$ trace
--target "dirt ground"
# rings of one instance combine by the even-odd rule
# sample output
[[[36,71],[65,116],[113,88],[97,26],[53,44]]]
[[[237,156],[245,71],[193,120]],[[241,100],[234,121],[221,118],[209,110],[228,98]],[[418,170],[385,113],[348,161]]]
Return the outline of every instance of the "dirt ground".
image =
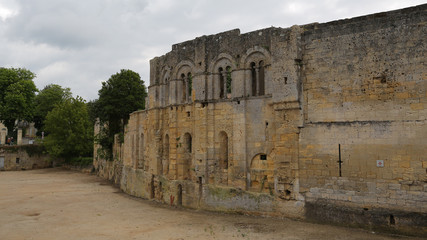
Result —
[[[362,230],[314,224],[284,219],[265,218],[213,213],[186,209],[179,209],[128,196],[105,181],[92,175],[59,169],[44,169],[39,170],[12,172],[0,172],[0,240],[25,239],[55,240],[68,239],[157,239],[174,240],[205,239],[326,239],[415,239],[411,238],[381,235]]]

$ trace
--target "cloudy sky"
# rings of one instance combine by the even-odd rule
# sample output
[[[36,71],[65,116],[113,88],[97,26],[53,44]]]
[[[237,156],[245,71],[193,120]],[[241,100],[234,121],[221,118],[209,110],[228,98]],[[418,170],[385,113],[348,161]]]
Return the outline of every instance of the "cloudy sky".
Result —
[[[130,69],[139,73],[145,82],[149,83],[149,60],[170,51],[171,45],[205,35],[209,35],[237,28],[243,33],[272,26],[279,27],[289,27],[295,24],[306,24],[314,22],[324,22],[413,6],[426,3],[422,0],[270,0],[255,1],[249,0],[39,0],[0,0],[0,67],[24,67],[36,73],[35,83],[39,89],[52,83],[71,88],[72,93],[91,101],[96,98],[102,82],[121,69]]]

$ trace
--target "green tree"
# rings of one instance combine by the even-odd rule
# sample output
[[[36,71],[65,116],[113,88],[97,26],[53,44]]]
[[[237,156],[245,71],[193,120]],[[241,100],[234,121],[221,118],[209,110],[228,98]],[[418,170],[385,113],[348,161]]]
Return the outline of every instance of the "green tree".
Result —
[[[35,126],[38,130],[38,133],[45,131],[44,126],[44,122],[48,113],[58,104],[59,104],[66,100],[71,98],[72,94],[69,88],[64,88],[55,84],[51,84],[44,87],[35,98],[34,103],[35,101],[35,109],[34,120]]]
[[[93,126],[90,122],[86,103],[80,96],[76,98],[69,98],[58,104],[47,114],[45,122],[45,128],[50,134],[45,138],[44,143],[48,153],[54,156],[59,157],[69,158],[83,156],[91,156],[93,152]]]
[[[15,122],[22,120],[32,121],[34,113],[34,100],[37,89],[33,81],[35,74],[28,70],[19,68],[18,69],[12,68],[0,68],[0,119],[11,133],[15,130]]]
[[[111,156],[114,139],[114,135],[118,133],[124,134],[124,128],[129,119],[129,114],[134,111],[145,108],[145,98],[147,95],[143,80],[140,78],[139,74],[130,70],[126,70],[122,69],[119,73],[112,75],[107,82],[102,82],[102,88],[98,91],[99,99],[93,103],[93,108],[99,118],[102,128],[97,137],[97,141],[105,152],[105,157]]]
[[[93,125],[97,123],[96,122],[98,118],[99,114],[98,115],[99,109],[98,100],[96,99],[94,100],[92,100],[87,103],[88,110],[89,114],[89,118]]]

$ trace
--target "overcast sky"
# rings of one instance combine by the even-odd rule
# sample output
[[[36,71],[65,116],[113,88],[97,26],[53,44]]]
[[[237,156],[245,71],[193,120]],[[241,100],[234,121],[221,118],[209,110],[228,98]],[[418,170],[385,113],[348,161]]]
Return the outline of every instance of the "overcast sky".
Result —
[[[173,44],[193,39],[199,36],[212,34],[238,28],[244,33],[272,26],[285,28],[297,24],[306,24],[314,22],[324,22],[413,6],[425,3],[421,0],[326,0],[322,1],[308,0],[264,0],[260,1],[240,0],[83,0],[0,0],[0,67],[26,68],[37,74],[35,82],[39,89],[52,83],[71,88],[74,96],[78,95],[88,100],[96,99],[102,82],[107,81],[109,77],[122,69],[130,69],[139,73],[145,82],[149,83],[149,60],[169,52]]]

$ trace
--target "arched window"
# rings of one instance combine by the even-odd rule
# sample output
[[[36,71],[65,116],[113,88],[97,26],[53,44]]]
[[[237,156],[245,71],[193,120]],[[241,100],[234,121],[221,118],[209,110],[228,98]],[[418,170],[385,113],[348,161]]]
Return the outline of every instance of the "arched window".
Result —
[[[187,95],[189,99],[187,100],[190,101],[191,101],[192,97],[192,75],[190,71],[187,75],[187,87],[188,93]]]
[[[168,105],[169,103],[169,78],[167,77],[166,76],[164,80],[165,86],[164,84],[165,90],[164,101],[165,105]]]
[[[224,74],[223,69],[221,66],[218,70],[219,76],[219,80],[220,94],[220,98],[224,98],[225,94],[224,93]]]
[[[169,140],[169,136],[170,135],[166,134],[164,140],[165,138],[164,142],[163,159],[164,160],[163,169],[163,174],[166,175],[169,173]]]
[[[186,86],[186,77],[184,73],[181,74],[182,88],[182,101],[183,103],[186,102],[187,95],[186,94],[187,89]]]
[[[260,96],[265,94],[265,66],[264,61],[261,60],[258,64],[258,66],[255,62],[251,62],[250,66],[251,70],[251,87],[252,96]]]
[[[231,94],[232,92],[232,83],[231,68],[232,67],[228,66],[226,68],[226,90],[227,94]]]
[[[219,156],[219,164],[221,169],[228,169],[228,147],[228,138],[227,134],[223,131],[219,134],[220,141]]]
[[[252,96],[256,96],[257,94],[257,77],[256,64],[253,62],[252,61],[250,65],[251,71],[251,78],[252,92]]]
[[[258,82],[258,95],[264,95],[265,93],[265,74],[264,61],[260,61],[259,64]]]

